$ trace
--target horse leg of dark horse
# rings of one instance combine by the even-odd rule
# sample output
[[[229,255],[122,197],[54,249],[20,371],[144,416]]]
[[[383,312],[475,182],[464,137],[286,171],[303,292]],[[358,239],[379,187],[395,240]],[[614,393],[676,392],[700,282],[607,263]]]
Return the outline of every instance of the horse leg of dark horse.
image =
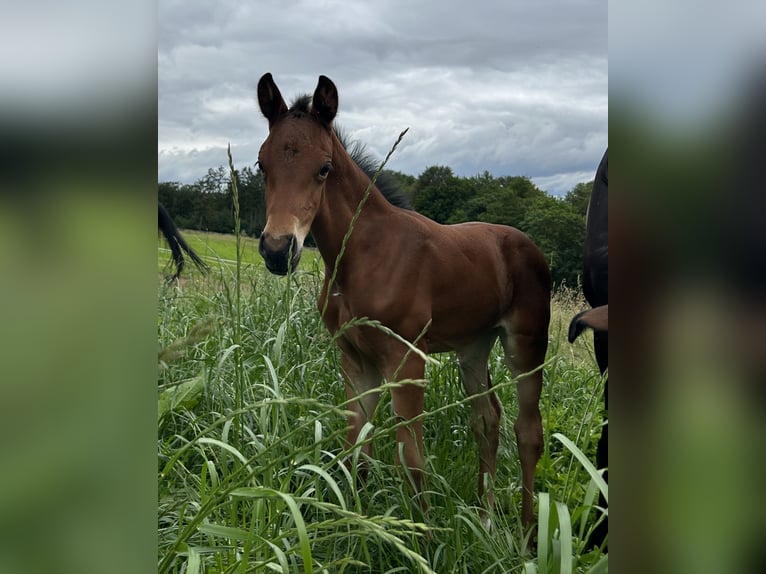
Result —
[[[494,494],[492,488],[492,482],[495,476],[497,453],[499,441],[499,422],[503,411],[495,393],[483,394],[491,388],[488,370],[488,359],[496,337],[494,333],[458,350],[458,355],[463,386],[468,396],[482,395],[471,400],[472,416],[471,426],[479,449],[479,463],[478,490],[480,501],[484,496],[485,478],[489,476],[489,487],[486,493],[487,499],[487,508],[491,509],[494,505]]]
[[[608,366],[608,333],[596,332],[594,335],[594,349],[600,372],[604,374]],[[601,435],[598,442],[596,456],[597,469],[608,468],[608,419],[602,428]],[[594,530],[588,540],[587,547],[598,547],[602,545],[608,533],[608,518],[605,518]],[[604,382],[604,402],[606,411],[608,412],[608,380]],[[599,495],[599,506],[605,508],[607,504],[603,494]],[[604,472],[603,478],[608,482],[608,472]]]
[[[519,413],[514,425],[522,470],[522,522],[526,527],[534,523],[533,488],[536,466],[543,449],[542,421],[539,409],[539,402],[542,386],[542,369],[539,368],[544,361],[547,347],[547,336],[537,336],[510,332],[501,337],[507,364],[514,376],[537,369],[532,373],[519,378],[517,384],[517,394],[519,406]]]
[[[594,348],[599,369],[602,375],[605,373],[608,366],[608,334],[601,332],[594,332]],[[601,437],[598,444],[597,453],[597,464],[599,469],[608,467],[608,422],[603,427]],[[605,409],[608,413],[608,382],[605,380],[604,395],[604,401]]]
[[[379,387],[382,378],[379,372],[367,361],[357,353],[350,348],[342,351],[341,358],[341,364],[346,380],[346,391],[347,397],[350,402],[347,408],[352,412],[349,418],[349,430],[346,440],[347,447],[351,448],[356,442],[363,427],[373,416],[380,397],[380,392],[369,392]],[[371,457],[373,453],[373,443],[366,443],[361,448],[363,453]],[[360,473],[363,479],[367,471],[362,467]]]

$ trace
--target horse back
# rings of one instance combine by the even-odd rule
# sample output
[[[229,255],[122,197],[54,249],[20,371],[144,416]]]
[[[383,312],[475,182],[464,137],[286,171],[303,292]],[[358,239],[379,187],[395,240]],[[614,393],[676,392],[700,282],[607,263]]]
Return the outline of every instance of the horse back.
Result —
[[[435,352],[457,348],[480,333],[495,328],[507,320],[514,307],[526,306],[539,315],[548,315],[551,283],[549,268],[542,253],[526,234],[513,227],[484,223],[465,223],[453,225],[441,225],[414,212],[397,210],[386,213],[386,235],[367,233],[362,217],[351,238],[334,285],[329,285],[330,269],[326,271],[324,290],[318,303],[321,310],[328,300],[324,318],[327,328],[333,332],[352,319],[364,317],[379,321],[407,339],[414,340],[428,324],[429,349]],[[381,230],[380,222],[370,222],[370,229]]]

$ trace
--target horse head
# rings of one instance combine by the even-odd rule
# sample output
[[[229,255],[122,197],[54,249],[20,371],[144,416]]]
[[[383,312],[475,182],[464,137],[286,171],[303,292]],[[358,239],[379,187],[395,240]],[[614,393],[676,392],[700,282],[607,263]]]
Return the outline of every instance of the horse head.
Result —
[[[264,177],[267,221],[259,242],[259,250],[270,272],[283,276],[297,267],[305,240],[324,196],[326,182],[333,168],[332,122],[337,112],[338,96],[336,87],[328,77],[321,76],[312,98],[301,99],[289,110],[271,75],[267,73],[260,79],[257,90],[260,109],[269,123],[269,133],[259,152],[258,163]]]

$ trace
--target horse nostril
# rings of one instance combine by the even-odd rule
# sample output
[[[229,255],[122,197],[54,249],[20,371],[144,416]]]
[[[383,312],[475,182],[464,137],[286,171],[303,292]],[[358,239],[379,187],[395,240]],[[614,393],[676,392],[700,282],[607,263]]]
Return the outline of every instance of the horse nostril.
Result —
[[[297,259],[299,255],[296,251],[298,250],[296,238],[293,234],[278,236],[273,236],[267,233],[263,233],[259,240],[259,252],[263,258],[268,269],[273,273],[283,275],[288,272],[288,267],[294,270],[297,264]]]
[[[274,248],[274,241],[271,236],[265,233],[261,233],[261,237],[258,241],[258,251],[264,259],[268,254],[279,250]]]
[[[264,239],[264,234],[261,234],[258,245],[259,254],[263,257],[265,257],[266,256]]]
[[[259,243],[259,251],[264,257],[268,254],[274,254],[289,250],[290,246],[294,241],[293,234],[277,236],[273,236],[267,233],[263,233],[260,238]]]

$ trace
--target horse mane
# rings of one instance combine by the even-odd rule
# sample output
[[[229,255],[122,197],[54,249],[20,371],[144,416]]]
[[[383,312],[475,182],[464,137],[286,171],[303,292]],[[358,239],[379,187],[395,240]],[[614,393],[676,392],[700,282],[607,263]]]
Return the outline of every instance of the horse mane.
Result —
[[[372,180],[379,167],[380,163],[368,151],[365,144],[357,140],[351,140],[340,126],[334,125],[333,130],[344,148],[360,169]],[[395,176],[389,170],[384,170],[379,173],[375,183],[378,189],[390,204],[410,211],[413,207]],[[290,106],[288,113],[296,117],[300,117],[310,113],[312,97],[306,94],[297,97]]]

